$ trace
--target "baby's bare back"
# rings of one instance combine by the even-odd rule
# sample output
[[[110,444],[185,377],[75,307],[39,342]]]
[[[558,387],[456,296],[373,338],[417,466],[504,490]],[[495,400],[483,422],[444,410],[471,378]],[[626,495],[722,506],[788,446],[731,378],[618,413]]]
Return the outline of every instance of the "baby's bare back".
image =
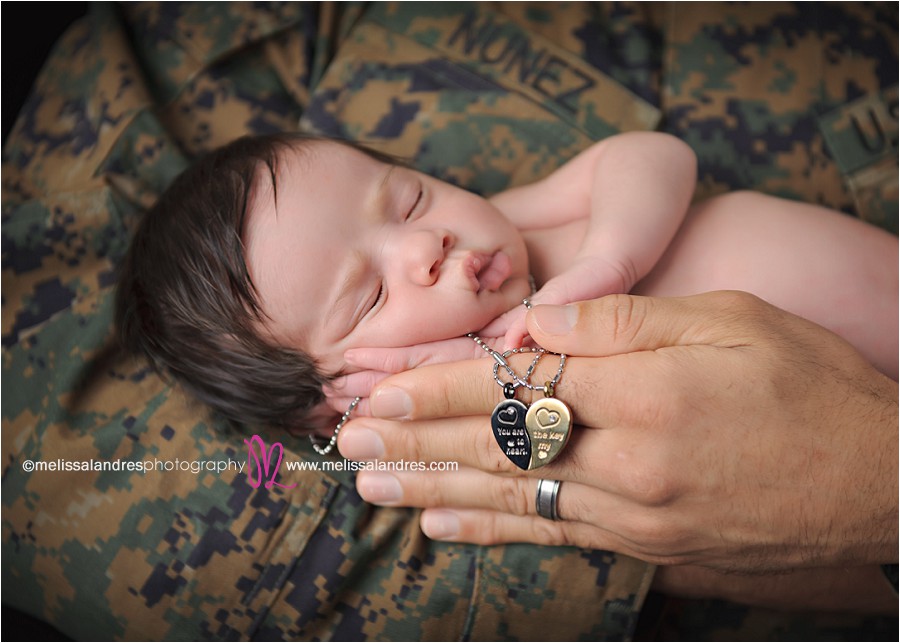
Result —
[[[638,294],[675,296],[722,289],[747,291],[836,332],[852,344],[883,372],[897,379],[898,330],[898,244],[895,236],[847,215],[820,207],[749,192],[734,192],[693,205],[681,229],[656,267],[633,291]]]

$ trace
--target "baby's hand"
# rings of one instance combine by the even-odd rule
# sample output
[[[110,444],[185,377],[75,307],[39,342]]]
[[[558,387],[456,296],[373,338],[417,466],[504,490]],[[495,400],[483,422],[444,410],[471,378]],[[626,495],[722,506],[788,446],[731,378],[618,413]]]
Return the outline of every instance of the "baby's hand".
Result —
[[[334,379],[325,389],[328,404],[337,411],[343,412],[356,396],[363,398],[357,409],[360,414],[368,415],[367,397],[376,384],[389,375],[425,365],[485,357],[486,352],[467,337],[432,342],[408,347],[384,348],[354,348],[345,352],[344,359],[350,367],[363,370]],[[482,339],[493,346],[497,341],[497,337],[492,340],[482,337]]]
[[[596,298],[613,293],[628,293],[637,281],[636,274],[629,261],[615,261],[599,256],[588,255],[576,259],[567,271],[550,280],[533,296],[529,300],[532,305],[545,304],[554,304],[559,305]],[[482,331],[487,336],[504,336],[501,344],[504,349],[520,347],[527,336],[525,321],[527,311],[524,305],[520,305],[497,318]]]

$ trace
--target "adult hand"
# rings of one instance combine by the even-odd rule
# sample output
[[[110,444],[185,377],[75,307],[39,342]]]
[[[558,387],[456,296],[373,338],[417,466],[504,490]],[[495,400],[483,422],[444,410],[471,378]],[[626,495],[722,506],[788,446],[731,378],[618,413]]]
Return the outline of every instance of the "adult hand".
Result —
[[[828,331],[743,293],[713,293],[686,298],[656,299],[617,295],[579,304],[535,307],[528,315],[528,329],[535,340],[550,351],[572,354],[556,395],[571,407],[578,425],[566,449],[554,463],[524,474],[506,459],[494,441],[487,416],[502,396],[483,360],[425,367],[388,378],[374,390],[370,407],[375,416],[404,420],[362,418],[346,424],[338,446],[346,458],[461,463],[457,472],[363,471],[356,482],[363,497],[374,503],[434,508],[422,513],[422,529],[433,538],[481,543],[527,542],[609,549],[661,564],[699,564],[717,569],[757,572],[818,565],[880,563],[897,561],[897,384],[873,369],[850,345]],[[561,479],[558,523],[534,515],[536,478]],[[543,369],[553,372],[556,360],[543,359]]]

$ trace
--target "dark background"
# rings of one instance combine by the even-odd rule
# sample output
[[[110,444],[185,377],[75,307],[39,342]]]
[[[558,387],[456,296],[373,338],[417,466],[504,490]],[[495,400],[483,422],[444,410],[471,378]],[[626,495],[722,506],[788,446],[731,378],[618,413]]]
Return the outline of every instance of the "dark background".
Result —
[[[29,93],[37,74],[47,57],[53,45],[71,23],[86,14],[90,3],[86,2],[6,2],[2,7],[0,18],[2,26],[2,102],[2,139],[4,144],[17,116]]]

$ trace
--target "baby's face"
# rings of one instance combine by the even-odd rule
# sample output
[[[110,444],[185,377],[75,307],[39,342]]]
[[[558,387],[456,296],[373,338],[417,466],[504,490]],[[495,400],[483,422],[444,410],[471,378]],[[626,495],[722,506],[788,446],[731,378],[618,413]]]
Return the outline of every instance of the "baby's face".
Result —
[[[481,197],[409,169],[384,164],[358,151],[336,143],[320,142],[281,155],[277,168],[277,200],[267,173],[259,179],[251,199],[244,235],[246,263],[268,321],[265,330],[275,342],[308,352],[326,372],[344,371],[343,353],[349,348],[407,346],[460,336],[480,328],[521,301],[529,293],[527,253],[521,235],[493,205]]]

